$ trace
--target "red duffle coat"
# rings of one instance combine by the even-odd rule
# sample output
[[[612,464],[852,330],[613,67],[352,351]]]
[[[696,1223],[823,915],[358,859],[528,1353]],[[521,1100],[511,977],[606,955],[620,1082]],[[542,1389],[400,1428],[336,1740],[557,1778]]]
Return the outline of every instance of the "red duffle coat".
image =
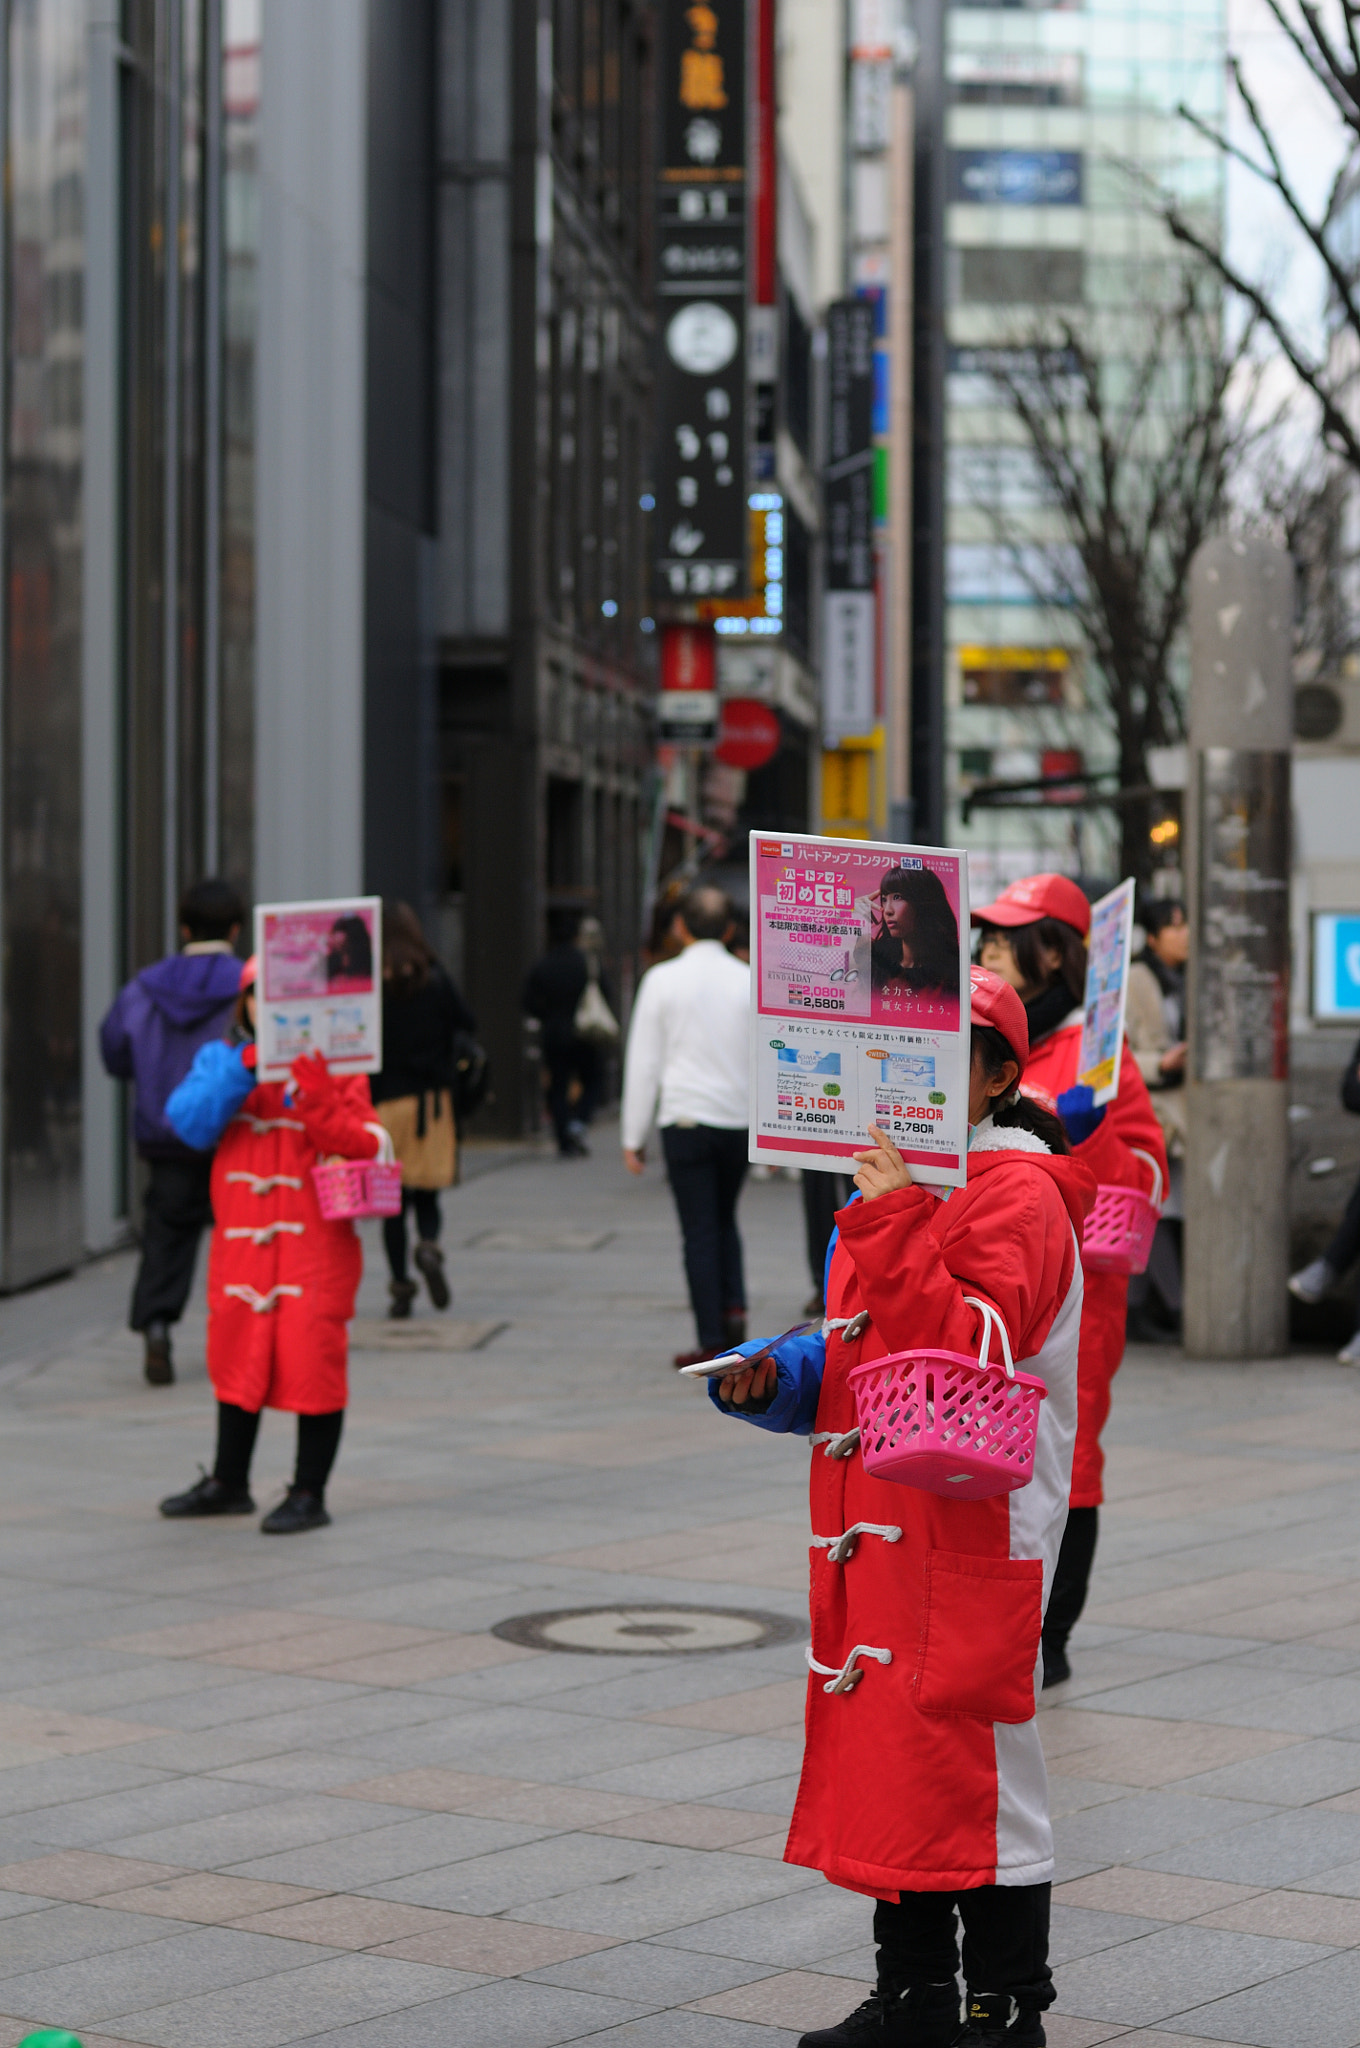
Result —
[[[224,1130],[214,1158],[211,1187],[214,1220],[208,1276],[208,1371],[218,1399],[254,1412],[267,1407],[303,1414],[329,1414],[346,1407],[348,1330],[362,1270],[362,1250],[351,1221],[323,1221],[310,1171],[323,1157],[373,1158],[383,1142],[365,1076],[333,1077],[327,1093],[302,1105],[285,1102],[285,1083],[257,1085]]]
[[[1042,1883],[1053,1874],[1046,1777],[1036,1720],[1041,1621],[1065,1521],[1076,1406],[1076,1360],[1082,1285],[1077,1243],[1094,1185],[1077,1160],[1049,1154],[1031,1135],[981,1128],[983,1149],[970,1151],[968,1184],[943,1201],[919,1186],[841,1210],[828,1288],[829,1325],[868,1311],[868,1328],[847,1343],[835,1327],[827,1334],[811,1461],[811,1647],[804,1764],[786,1850],[786,1860],[819,1869],[838,1885],[894,1900],[899,1892]],[[862,1360],[925,1346],[978,1355],[984,1320],[966,1295],[989,1301],[1009,1333],[1016,1366],[1045,1380],[1033,1479],[1014,1493],[979,1501],[956,1500],[867,1475],[857,1447],[841,1457],[837,1438],[857,1423],[849,1370]],[[851,1690],[832,1689],[847,1664],[863,1671]]]
[[[1124,1356],[1128,1279],[1115,1273],[1086,1274],[1079,1368],[1079,1410],[1070,1504],[1083,1509],[1103,1502],[1103,1454],[1100,1438],[1111,1407],[1112,1382]],[[1146,1161],[1135,1156],[1135,1149],[1156,1161],[1164,1195],[1168,1172],[1164,1136],[1142,1076],[1126,1041],[1121,1062],[1119,1089],[1099,1127],[1073,1152],[1090,1170],[1097,1183],[1136,1187],[1152,1194],[1155,1179]],[[1031,1050],[1021,1085],[1021,1091],[1053,1109],[1058,1095],[1075,1084],[1081,1037],[1080,1011],[1075,1021],[1062,1025]]]

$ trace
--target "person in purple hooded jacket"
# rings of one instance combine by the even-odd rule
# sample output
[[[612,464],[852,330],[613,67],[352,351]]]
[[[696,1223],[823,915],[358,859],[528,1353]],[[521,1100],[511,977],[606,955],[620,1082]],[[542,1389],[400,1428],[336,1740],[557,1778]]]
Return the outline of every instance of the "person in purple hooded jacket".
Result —
[[[231,884],[210,877],[188,888],[178,908],[183,950],[144,969],[121,990],[100,1026],[100,1052],[108,1074],[135,1084],[134,1135],[138,1153],[148,1163],[141,1259],[131,1300],[130,1326],[145,1336],[145,1377],[151,1385],[169,1385],[174,1378],[170,1328],[181,1316],[191,1288],[199,1237],[213,1223],[209,1190],[213,1153],[194,1151],[180,1141],[164,1117],[166,1101],[188,1072],[201,1045],[227,1034],[239,991],[240,965],[232,953],[245,915],[241,898]]]

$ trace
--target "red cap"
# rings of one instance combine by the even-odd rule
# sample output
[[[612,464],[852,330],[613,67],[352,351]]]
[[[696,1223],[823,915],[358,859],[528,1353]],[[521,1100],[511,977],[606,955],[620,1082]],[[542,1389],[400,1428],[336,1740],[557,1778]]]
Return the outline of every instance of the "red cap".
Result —
[[[970,968],[970,1017],[972,1023],[996,1030],[1004,1039],[1023,1073],[1029,1055],[1029,1035],[1027,1015],[1017,991],[999,975],[978,966]]]
[[[252,954],[241,965],[239,988],[243,992],[254,984],[257,978],[258,968],[258,960],[256,955]]]
[[[1041,873],[1013,882],[1005,888],[994,902],[973,908],[970,922],[975,926],[1017,928],[1035,923],[1044,918],[1052,918],[1070,925],[1085,939],[1090,927],[1090,904],[1083,890],[1068,877],[1054,873]]]

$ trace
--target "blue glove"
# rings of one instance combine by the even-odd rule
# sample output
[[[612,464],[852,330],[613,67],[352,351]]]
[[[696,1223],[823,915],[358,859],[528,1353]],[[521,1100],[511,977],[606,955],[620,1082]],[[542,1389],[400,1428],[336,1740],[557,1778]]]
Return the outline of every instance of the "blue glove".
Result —
[[[246,1047],[213,1040],[199,1048],[188,1074],[171,1094],[165,1106],[165,1118],[181,1141],[197,1151],[212,1151],[226,1127],[257,1084],[253,1066],[245,1064]]]
[[[1057,1112],[1073,1145],[1079,1145],[1086,1141],[1103,1122],[1106,1112],[1106,1105],[1094,1106],[1094,1090],[1085,1084],[1074,1086],[1058,1095],[1056,1104]]]

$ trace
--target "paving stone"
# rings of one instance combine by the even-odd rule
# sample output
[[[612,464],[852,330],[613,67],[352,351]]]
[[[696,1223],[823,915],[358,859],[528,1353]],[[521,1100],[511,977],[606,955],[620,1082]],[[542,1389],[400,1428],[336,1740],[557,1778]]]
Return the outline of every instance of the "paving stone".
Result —
[[[87,1848],[122,1846],[124,1839],[187,1822],[208,1821],[224,1814],[268,1804],[268,1795],[258,1788],[233,1785],[210,1778],[166,1778],[146,1787],[39,1808],[22,1816],[22,1825],[34,1838],[56,1847]],[[170,1859],[162,1856],[140,1860],[167,1863]],[[128,1848],[126,1855],[136,1857],[139,1851]]]
[[[1306,2043],[1308,2048],[1353,2048],[1360,2039],[1360,1953],[1337,1954],[1288,1975],[1182,2011],[1176,2024],[1184,2030],[1203,2039],[1253,2044],[1255,2048],[1277,2048],[1280,2043]]]
[[[320,1797],[270,1800],[263,1789],[251,1787],[255,1802],[245,1810],[194,1819],[172,1826],[116,1838],[128,1853],[159,1857],[186,1867],[220,1868],[263,1858],[287,1845],[303,1846],[331,1842],[390,1826],[394,1810],[381,1805]],[[230,1782],[207,1778],[197,1781],[205,1786]]]
[[[447,1971],[365,1955],[347,1955],[194,1997],[182,1998],[130,2016],[129,2025],[153,2048],[220,2048],[227,2041],[235,2048],[278,2048],[299,2038],[299,2028],[318,2022],[338,2029],[394,2011],[421,2010],[459,1990],[472,1988],[477,1980]]]
[[[1175,2017],[1182,2018],[1195,2006],[1197,2020],[1208,2002],[1319,1960],[1319,1949],[1304,1943],[1226,1932],[1194,1924],[1164,1929],[1072,1963],[1063,1970],[1058,2003],[1065,2011],[1082,2017],[1145,2026]]]
[[[1272,1887],[1315,1877],[1360,1856],[1360,1817],[1316,1808],[1278,1813],[1258,1821],[1186,1841],[1180,1846],[1138,1859],[1155,1868]],[[1332,1887],[1320,1882],[1309,1887],[1324,1891]]]
[[[807,1967],[811,1961],[862,1943],[872,1931],[872,1902],[823,1885],[766,1903],[696,1921],[668,1932],[665,1944],[774,1966]]]
[[[423,1815],[398,1824],[374,1828],[305,1847],[243,1861],[234,1867],[237,1875],[305,1885],[318,1890],[368,1889],[415,1873],[461,1867],[463,1862],[485,1862],[489,1852],[542,1842],[546,1831],[519,1824],[452,1815]]]
[[[1135,1867],[1115,1866],[1053,1888],[1053,1906],[1068,1905],[1171,1921],[1186,1921],[1215,1910],[1230,1907],[1257,1894],[1253,1887]]]
[[[31,1892],[54,1899],[82,1902],[125,1888],[154,1883],[180,1875],[179,1867],[130,1858],[82,1851],[64,1851],[0,1867],[0,1888]]]
[[[1067,1963],[1155,1931],[1160,1922],[1146,1917],[1087,1909],[1055,1903],[1052,1909],[1050,1935],[1050,1963],[1056,1969]]]
[[[0,1979],[0,2003],[34,2014],[60,2012],[69,2027],[113,2020],[177,1999],[279,1973],[328,1957],[329,1951],[223,1928],[197,1928],[188,1932],[173,1932],[160,1920],[153,1923],[156,1935],[134,1946],[113,1946],[83,1959],[25,1972],[7,1971]],[[111,1930],[137,1922],[130,1916],[101,1915]],[[21,1928],[24,1922],[9,1922],[6,1929]]]
[[[1271,1754],[1201,1772],[1179,1781],[1179,1791],[1268,1802],[1278,1805],[1304,1806],[1360,1788],[1360,1744],[1322,1738],[1293,1744]]]
[[[273,1909],[299,1904],[315,1895],[304,1888],[263,1882],[204,1871],[97,1896],[99,1905],[107,1909],[162,1915],[184,1921],[214,1925],[241,1923],[247,1916],[264,1914]]]
[[[630,2001],[507,1979],[461,1992],[458,1996],[434,2000],[388,2018],[318,2036],[293,2037],[300,2048],[382,2048],[431,2048],[431,2043],[456,2042],[458,2048],[556,2048],[556,2044],[587,2038],[609,2039],[609,2030],[632,2019],[639,2009]],[[221,2048],[220,2038],[203,2048]]]
[[[533,1981],[627,1997],[664,2007],[699,1999],[768,1974],[764,1967],[712,1955],[682,1952],[660,1942],[612,1944],[575,1959],[552,1963],[525,1973]]]
[[[705,1858],[683,1850],[669,1850],[666,1862],[602,1885],[563,1890],[514,1909],[514,1917],[628,1939],[639,1939],[672,1931],[693,1919],[710,1916],[715,1909],[733,1911],[820,1883],[817,1875],[766,1859],[742,1859],[713,1852]]]
[[[1259,1894],[1240,1903],[1198,1916],[1197,1924],[1221,1927],[1237,1931],[1290,1938],[1339,1947],[1360,1947],[1360,1900],[1291,1889],[1283,1889]]]

